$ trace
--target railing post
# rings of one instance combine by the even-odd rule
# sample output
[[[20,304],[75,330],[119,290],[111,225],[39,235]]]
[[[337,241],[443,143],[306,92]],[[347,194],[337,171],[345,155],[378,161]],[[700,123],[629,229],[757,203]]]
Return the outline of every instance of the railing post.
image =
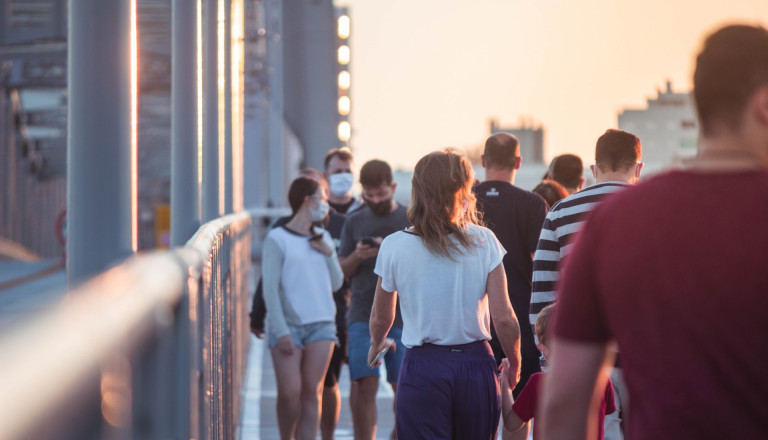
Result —
[[[198,172],[200,168],[198,157],[198,79],[197,22],[200,0],[172,0],[172,73],[171,92],[172,96],[171,127],[171,243],[173,247],[182,246],[200,226],[200,188],[198,180]]]
[[[135,0],[77,0],[69,3],[68,64],[68,166],[67,211],[68,215],[67,248],[67,283],[72,287],[101,272],[111,265],[135,252],[137,240],[136,212],[137,206],[136,183],[136,89]]]

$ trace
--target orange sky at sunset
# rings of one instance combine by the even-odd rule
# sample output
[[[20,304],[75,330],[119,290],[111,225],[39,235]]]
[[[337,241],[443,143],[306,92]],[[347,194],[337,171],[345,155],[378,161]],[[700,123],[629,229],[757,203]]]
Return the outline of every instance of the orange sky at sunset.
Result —
[[[596,138],[607,128],[616,127],[618,110],[627,107],[640,107],[671,79],[674,91],[689,91],[693,60],[704,35],[723,23],[742,22],[768,26],[768,0],[492,0],[461,1],[455,0],[337,0],[337,4],[349,6],[352,20],[352,145],[359,165],[370,158],[381,158],[400,168],[411,168],[422,155],[444,146],[469,147],[483,143],[488,133],[488,119],[495,116],[504,125],[517,124],[521,115],[545,126],[545,160],[564,152],[574,152],[590,163]]]

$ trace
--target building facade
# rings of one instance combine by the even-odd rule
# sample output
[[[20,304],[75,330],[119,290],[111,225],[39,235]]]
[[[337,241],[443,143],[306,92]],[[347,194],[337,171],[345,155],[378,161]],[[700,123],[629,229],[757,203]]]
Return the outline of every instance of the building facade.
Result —
[[[643,149],[643,161],[646,165],[645,173],[653,173],[669,167],[681,164],[687,159],[695,155],[698,136],[698,123],[695,111],[692,94],[673,92],[671,83],[667,81],[665,91],[658,90],[656,99],[648,99],[646,108],[638,109],[623,109],[618,116],[618,128],[633,133],[640,138]]]

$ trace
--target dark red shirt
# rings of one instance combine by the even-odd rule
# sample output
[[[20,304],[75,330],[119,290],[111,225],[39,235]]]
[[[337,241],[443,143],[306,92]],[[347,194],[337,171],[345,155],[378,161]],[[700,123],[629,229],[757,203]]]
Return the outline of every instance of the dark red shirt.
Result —
[[[545,373],[535,373],[530,378],[516,400],[513,405],[513,409],[520,419],[526,422],[534,418],[536,408],[540,392],[541,384]],[[613,386],[609,378],[600,407],[598,429],[598,440],[603,440],[604,436],[604,422],[606,414],[611,414],[616,410]],[[535,437],[536,425],[534,422],[534,439]]]
[[[615,195],[596,208],[583,228],[564,267],[553,334],[562,339],[601,343],[615,337],[621,350],[624,375],[631,399],[628,425],[632,439],[688,438],[692,439],[761,438],[768,437],[768,297],[768,175],[767,171],[711,174],[678,171],[661,175]]]

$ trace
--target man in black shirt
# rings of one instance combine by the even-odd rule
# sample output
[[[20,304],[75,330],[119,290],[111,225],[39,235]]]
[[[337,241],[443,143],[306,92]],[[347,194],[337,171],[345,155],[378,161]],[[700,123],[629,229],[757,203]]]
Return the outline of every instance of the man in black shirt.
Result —
[[[486,180],[474,187],[478,212],[483,212],[483,219],[487,227],[493,231],[507,252],[503,260],[510,300],[521,327],[521,379],[514,391],[515,398],[527,381],[531,374],[540,371],[539,361],[540,353],[536,347],[528,316],[532,284],[532,262],[542,225],[547,212],[546,205],[541,197],[533,193],[514,186],[515,175],[521,164],[518,139],[508,133],[497,133],[487,139],[482,159],[486,174]],[[493,339],[491,344],[498,363],[504,354],[495,336],[495,329],[491,326]]]

